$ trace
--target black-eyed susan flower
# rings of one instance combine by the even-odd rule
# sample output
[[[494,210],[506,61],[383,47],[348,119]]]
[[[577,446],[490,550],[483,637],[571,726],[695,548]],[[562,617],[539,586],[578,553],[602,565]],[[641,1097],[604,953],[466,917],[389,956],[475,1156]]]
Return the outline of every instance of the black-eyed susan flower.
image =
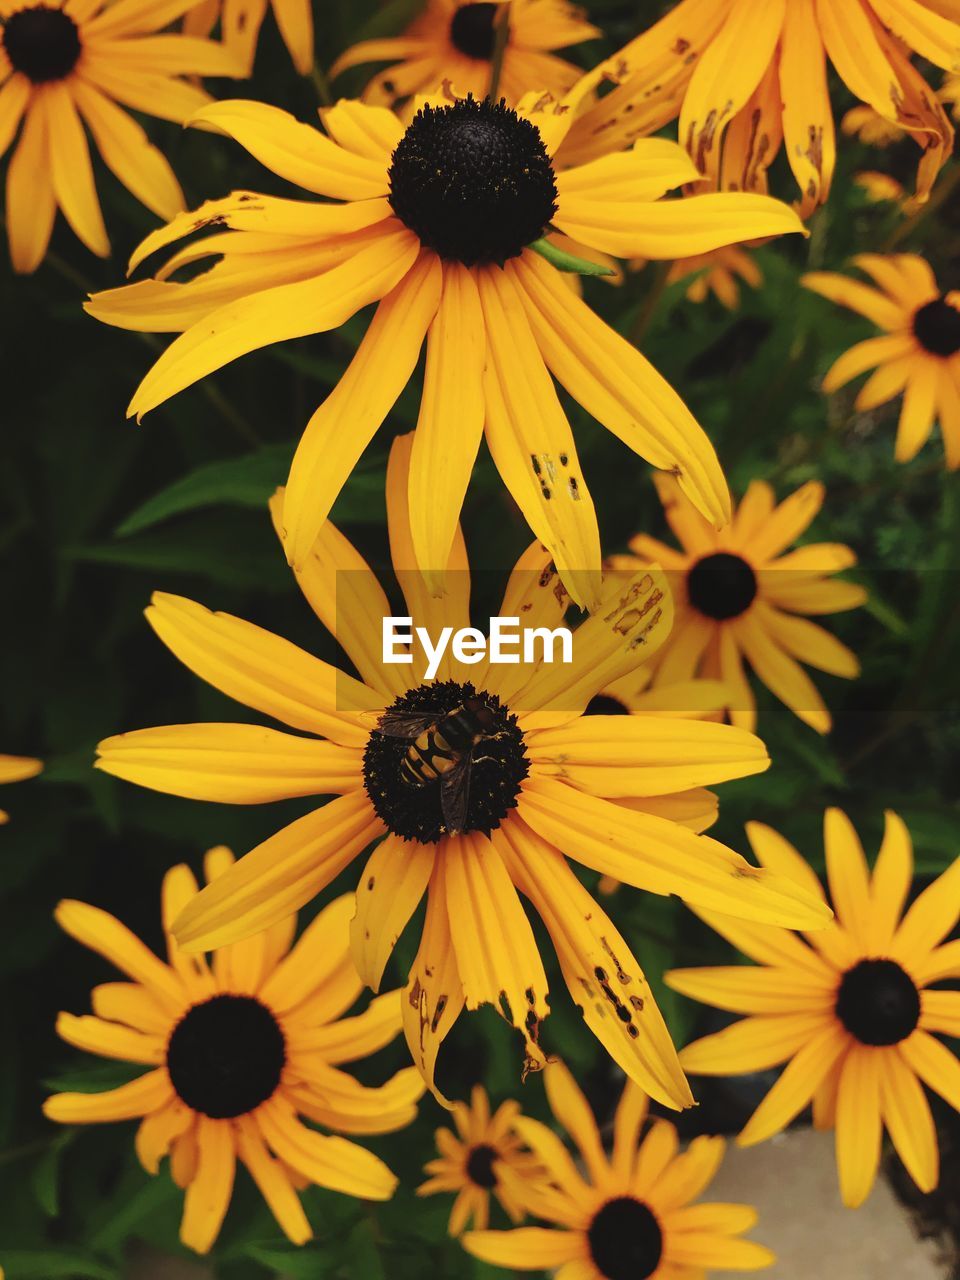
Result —
[[[85,124],[105,164],[138,200],[166,221],[184,207],[183,194],[168,162],[125,108],[182,124],[211,98],[185,76],[233,76],[241,73],[230,53],[217,43],[174,34],[155,34],[186,11],[195,0],[118,0],[114,3],[67,0],[62,4],[47,4],[39,0],[7,0],[0,14],[0,156],[12,144],[22,121],[22,129],[8,166],[5,213],[12,264],[18,272],[32,272],[45,256],[58,206],[75,233],[92,252],[105,258],[111,250],[95,186]]]
[[[553,226],[591,247],[623,256],[676,257],[745,238],[803,229],[792,210],[764,196],[712,194],[662,202],[665,191],[698,176],[682,149],[659,138],[588,165],[555,173],[550,154],[565,132],[572,112],[545,95],[515,110],[487,101],[442,97],[421,107],[407,128],[387,109],[346,101],[323,113],[326,135],[273,108],[250,102],[219,103],[197,118],[233,136],[268,167],[328,202],[282,200],[241,192],[180,217],[141,244],[133,264],[198,229],[218,232],[184,247],[155,278],[94,296],[87,308],[103,321],[131,329],[182,331],[140,383],[128,411],[139,416],[240,355],[282,340],[335,328],[368,303],[380,304],[358,350],[337,387],[312,417],[295,455],[282,514],[290,560],[301,568],[340,489],[427,349],[424,386],[410,472],[413,549],[437,591],[482,435],[507,486],[579,605],[595,605],[601,561],[596,516],[551,374],[593,415],[654,466],[671,471],[709,519],[722,525],[729,512],[726,484],[710,442],[677,395],[627,341],[603,323],[565,283],[563,274],[531,247]],[[188,283],[172,283],[170,273],[215,255],[220,261]]]
[[[569,90],[582,73],[581,69],[557,56],[553,51],[589,40],[600,34],[568,0],[482,0],[429,0],[425,8],[402,36],[360,42],[347,50],[331,68],[331,78],[352,67],[372,63],[391,63],[371,80],[362,97],[367,101],[387,105],[433,89],[446,78],[462,93],[481,99],[489,93],[499,21],[507,23],[497,90],[511,106],[517,104],[533,84],[559,97]]]
[[[548,1185],[548,1174],[538,1158],[527,1150],[515,1130],[515,1122],[520,1113],[520,1104],[512,1100],[505,1101],[491,1116],[489,1099],[481,1084],[472,1089],[470,1106],[455,1101],[452,1112],[457,1133],[443,1126],[436,1131],[436,1141],[440,1156],[424,1166],[430,1178],[417,1189],[418,1196],[457,1192],[449,1222],[449,1234],[456,1236],[471,1225],[485,1230],[489,1224],[490,1199],[496,1199],[514,1223],[519,1223],[525,1215],[516,1183]]]
[[[815,272],[803,276],[802,283],[813,291],[864,316],[885,333],[858,343],[837,359],[823,380],[823,390],[831,393],[869,370],[874,370],[853,402],[858,411],[873,409],[903,393],[894,454],[899,463],[913,459],[928,439],[936,421],[940,424],[947,468],[960,468],[960,295],[957,291],[942,294],[930,265],[922,257],[910,254],[894,255],[860,254],[852,262],[871,277],[876,287],[837,273]]]
[[[547,1190],[532,1186],[523,1199],[528,1212],[550,1224],[504,1231],[472,1231],[462,1239],[467,1252],[495,1265],[519,1271],[548,1270],[559,1280],[693,1280],[715,1270],[756,1271],[776,1261],[767,1247],[742,1237],[757,1222],[756,1210],[744,1204],[692,1203],[709,1185],[723,1157],[726,1143],[718,1137],[698,1137],[681,1154],[675,1126],[658,1118],[641,1142],[641,1135],[647,1116],[647,1098],[628,1081],[614,1115],[612,1153],[606,1156],[597,1125],[586,1100],[568,1070],[559,1061],[546,1068],[546,1087],[553,1114],[575,1143],[582,1162],[580,1169],[553,1130],[532,1118],[522,1117],[516,1121],[518,1132],[541,1159],[555,1185]]]
[[[80,1050],[151,1068],[130,1082],[102,1093],[60,1093],[48,1098],[43,1108],[49,1119],[70,1125],[140,1119],[135,1146],[144,1170],[155,1175],[167,1155],[173,1180],[186,1191],[180,1235],[184,1243],[202,1254],[212,1248],[230,1204],[237,1160],[246,1167],[281,1228],[292,1241],[302,1244],[313,1234],[296,1191],[312,1183],[363,1199],[384,1200],[392,1195],[397,1179],[376,1155],[341,1134],[374,1134],[400,1129],[413,1121],[423,1082],[412,1068],[403,1069],[381,1087],[364,1087],[339,1067],[379,1050],[400,1032],[401,1012],[397,990],[379,996],[357,1017],[341,1017],[363,989],[348,950],[352,894],[326,906],[292,947],[296,918],[285,912],[264,932],[216,949],[210,958],[182,953],[171,933],[171,923],[198,892],[196,880],[186,865],[169,870],[163,882],[162,913],[168,951],[165,964],[119,921],[99,908],[76,901],[61,901],[55,915],[65,932],[118,967],[128,981],[103,983],[92,991],[93,1015],[59,1014],[57,1032]],[[228,873],[234,861],[229,851],[222,847],[208,852],[204,870],[209,884]],[[334,1133],[324,1133],[303,1123],[301,1116]]]
[[[232,697],[310,737],[247,724],[200,724],[147,729],[108,739],[100,745],[100,767],[121,778],[174,794],[228,803],[255,803],[292,796],[337,795],[266,840],[185,908],[174,931],[189,949],[222,945],[260,930],[313,897],[375,841],[359,880],[352,949],[361,975],[376,990],[397,939],[426,892],[428,900],[420,947],[402,1001],[406,1034],[415,1061],[432,1086],[437,1050],[461,1011],[490,1003],[524,1037],[527,1067],[543,1066],[539,1034],[548,1011],[546,975],[517,888],[543,918],[582,1017],[619,1064],[655,1097],[677,1108],[691,1101],[665,1026],[631,950],[570,868],[567,856],[637,887],[703,902],[756,918],[814,927],[826,910],[788,882],[787,892],[726,847],[663,816],[615,803],[620,797],[657,798],[765,769],[764,746],[748,732],[722,725],[653,717],[583,716],[590,698],[659,649],[669,631],[672,609],[662,574],[646,570],[605,580],[601,608],[575,631],[570,662],[499,665],[461,661],[447,648],[430,682],[422,646],[414,646],[409,665],[384,664],[381,643],[388,599],[360,556],[328,521],[298,578],[310,604],[344,649],[360,677],[356,679],[259,627],[175,596],[156,595],[147,615],[158,636],[192,671]],[[433,598],[414,560],[409,475],[413,438],[395,440],[386,477],[391,551],[412,620],[433,638],[469,627],[469,577],[463,539],[457,534],[442,599]],[[566,602],[547,550],[534,543],[508,581],[500,615],[527,618],[526,627],[559,625]]]
[[[202,0],[189,9],[183,20],[183,29],[188,35],[206,37],[219,21],[223,41],[247,76],[252,73],[260,30],[268,8],[267,0]],[[279,30],[296,69],[302,75],[309,75],[314,65],[314,31],[311,0],[269,0]]]
[[[825,734],[832,720],[818,690],[804,671],[801,662],[839,677],[854,678],[859,672],[858,660],[844,644],[804,615],[824,615],[854,608],[865,602],[866,590],[857,584],[833,580],[832,575],[855,564],[855,553],[847,546],[821,542],[787,550],[814,520],[824,502],[824,486],[810,481],[778,505],[772,488],[764,481],[752,481],[729,527],[718,532],[706,523],[669,477],[657,477],[657,486],[668,524],[683,548],[678,550],[642,533],[629,543],[639,560],[624,555],[611,558],[620,571],[654,561],[664,567],[674,589],[677,614],[671,642],[657,656],[654,689],[689,680],[695,674],[722,681],[728,689],[730,717],[733,723],[753,730],[756,722],[755,700],[743,668],[744,659],[769,690],[811,727]]]
[[[32,758],[8,755],[0,755],[0,785],[19,782],[34,777],[42,771],[43,767],[42,761]],[[4,824],[9,820],[9,816],[4,810],[0,809],[0,824]]]
[[[763,282],[762,270],[749,252],[736,246],[728,246],[707,254],[677,260],[671,266],[667,279],[667,283],[675,283],[693,277],[686,290],[686,296],[691,302],[702,303],[712,293],[726,309],[733,311],[739,307],[741,282],[754,289],[759,288]]]
[[[589,160],[654,131],[679,115],[679,137],[704,174],[724,188],[765,191],[768,168],[783,146],[800,191],[803,217],[828,198],[835,163],[836,137],[828,84],[829,64],[855,97],[915,139],[922,149],[917,195],[924,199],[952,150],[953,128],[936,95],[910,59],[911,51],[943,68],[960,70],[960,13],[949,0],[715,0],[680,0],[666,15],[585,78],[584,89],[606,81],[614,87],[578,117],[562,152],[572,162]]]
[[[754,928],[712,912],[698,912],[706,922],[758,965],[676,970],[666,976],[671,987],[695,999],[748,1017],[687,1047],[680,1057],[692,1074],[730,1075],[788,1065],[737,1138],[741,1145],[753,1145],[784,1129],[812,1102],[814,1123],[821,1129],[835,1129],[839,1180],[844,1203],[854,1208],[865,1200],[873,1184],[880,1157],[882,1129],[886,1128],[906,1168],[922,1191],[930,1191],[938,1182],[938,1143],[923,1083],[960,1110],[960,1062],[935,1035],[960,1036],[960,991],[936,990],[934,983],[960,976],[960,941],[943,943],[960,917],[960,858],[903,912],[913,877],[912,843],[899,816],[887,811],[883,842],[871,876],[857,835],[847,816],[834,808],[825,814],[826,869],[836,921],[814,935],[801,937],[787,930]],[[757,859],[814,892],[823,890],[808,863],[780,834],[760,823],[750,823],[746,830]]]

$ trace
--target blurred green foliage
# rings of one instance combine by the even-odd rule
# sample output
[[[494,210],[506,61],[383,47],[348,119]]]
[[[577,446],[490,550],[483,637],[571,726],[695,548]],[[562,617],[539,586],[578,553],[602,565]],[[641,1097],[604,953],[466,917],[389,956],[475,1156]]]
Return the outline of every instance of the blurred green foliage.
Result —
[[[124,1067],[81,1058],[54,1038],[56,1010],[87,1011],[90,985],[109,977],[106,966],[57,934],[50,912],[63,895],[98,903],[159,946],[159,884],[165,868],[224,841],[240,854],[308,807],[308,802],[234,809],[169,798],[119,784],[91,770],[94,743],[117,730],[163,723],[252,717],[194,679],[160,645],[140,616],[154,588],[182,593],[257,622],[329,659],[336,648],[307,610],[275,542],[265,507],[311,409],[327,394],[363,332],[361,323],[241,360],[133,426],[123,410],[158,343],[102,327],[81,312],[83,290],[119,284],[126,256],[150,225],[149,216],[105,172],[98,175],[116,255],[105,263],[89,257],[60,223],[50,259],[32,279],[0,275],[4,377],[0,528],[3,606],[0,750],[44,757],[44,776],[0,796],[13,821],[1,833],[0,1254],[10,1280],[180,1274],[139,1270],[145,1248],[175,1256],[181,1197],[165,1175],[150,1179],[134,1159],[131,1124],[62,1131],[45,1122],[38,1107],[48,1088],[102,1088],[124,1079]],[[899,222],[890,205],[871,205],[850,179],[858,168],[887,168],[909,185],[916,156],[910,143],[881,154],[844,142],[833,200],[813,220],[809,242],[794,238],[759,249],[765,287],[745,291],[739,312],[687,302],[683,284],[665,290],[643,342],[645,352],[688,401],[714,440],[738,497],[751,477],[767,478],[782,497],[810,477],[825,481],[829,499],[810,536],[853,545],[872,605],[828,624],[861,655],[864,675],[853,683],[817,676],[838,726],[824,741],[760,691],[760,726],[775,762],[770,774],[723,787],[719,837],[744,850],[743,821],[755,817],[784,831],[819,866],[823,807],[842,804],[875,852],[886,805],[898,809],[913,830],[921,874],[934,875],[956,856],[960,689],[958,546],[960,539],[960,481],[944,472],[938,437],[906,468],[892,462],[896,405],[857,417],[847,393],[825,401],[817,386],[828,365],[870,327],[798,286],[804,268],[841,268],[855,251],[887,245]],[[300,1252],[287,1245],[244,1176],[207,1274],[232,1280],[276,1275],[314,1280],[494,1276],[446,1237],[447,1198],[413,1199],[442,1111],[428,1098],[413,1130],[370,1142],[402,1177],[395,1201],[372,1208],[313,1188],[305,1197],[317,1239]],[[688,1039],[703,1012],[665,990],[658,977],[670,964],[710,962],[725,948],[678,904],[622,890],[610,907],[655,985],[678,1043]],[[639,530],[664,533],[648,467],[568,403],[608,552]],[[516,1094],[531,1113],[546,1116],[539,1080],[520,1086],[518,1044],[490,1011],[461,1019],[440,1060],[444,1084],[457,1097],[482,1078],[495,1100]],[[153,124],[193,204],[237,187],[280,187],[237,147],[217,136]],[[405,395],[345,490],[334,515],[378,568],[387,563],[382,484],[390,436],[415,424],[417,387]],[[506,571],[529,540],[525,526],[483,453],[463,517],[473,564]],[[575,1014],[544,936],[553,1007],[544,1040],[574,1067],[604,1120],[616,1095],[615,1072]],[[400,28],[413,7],[409,1],[340,0],[319,6],[317,44],[324,65],[352,40]],[[316,106],[312,84],[295,76],[268,15],[253,81],[220,89],[274,102],[309,120]],[[903,246],[928,254],[944,287],[956,287],[960,215],[949,203],[910,229]],[[587,279],[587,298],[618,329],[629,334],[648,303],[654,272],[631,274],[622,288]],[[610,38],[576,54],[586,65],[635,30],[637,4],[600,0],[587,6]],[[476,616],[495,611],[503,575],[488,572],[477,579]],[[404,1064],[399,1042],[363,1070],[373,1080]],[[413,927],[399,945],[389,973],[399,983],[415,950]],[[707,1105],[688,1123],[730,1127],[737,1119]],[[793,194],[782,160],[774,170],[774,190]],[[643,5],[645,23],[663,6]]]

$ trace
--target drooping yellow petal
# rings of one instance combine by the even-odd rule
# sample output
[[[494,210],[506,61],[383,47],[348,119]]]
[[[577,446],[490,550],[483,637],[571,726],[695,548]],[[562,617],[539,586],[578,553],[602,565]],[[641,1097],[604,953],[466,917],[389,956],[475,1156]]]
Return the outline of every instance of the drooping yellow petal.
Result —
[[[496,1266],[529,1271],[551,1269],[583,1256],[586,1247],[580,1233],[533,1227],[522,1227],[506,1231],[469,1231],[462,1237],[461,1242],[468,1253]]]
[[[370,857],[360,877],[356,897],[356,913],[351,926],[351,951],[360,976],[375,992],[379,989],[384,970],[399,937],[422,898],[431,876],[436,853],[435,846],[402,840],[391,833],[379,844]]]
[[[80,1124],[110,1122],[141,1117],[164,1106],[175,1096],[166,1068],[158,1068],[112,1090],[96,1093],[66,1093],[56,1094],[44,1101],[43,1110],[48,1119],[65,1124]]]
[[[836,1130],[836,1153],[842,1201],[849,1208],[857,1208],[864,1202],[873,1186],[880,1161],[882,1131],[880,1094],[884,1051],[868,1046],[853,1044],[849,1049],[841,1071],[837,1099]]]
[[[236,865],[202,891],[187,907],[176,924],[175,935],[185,951],[207,950],[248,937],[288,916],[326,887],[372,840],[383,833],[383,825],[373,811],[363,790],[340,797],[288,825],[242,858]]]
[[[880,1054],[880,1100],[883,1120],[900,1157],[920,1191],[930,1192],[937,1186],[939,1175],[939,1156],[936,1132],[929,1104],[922,1086],[898,1052]]]
[[[272,1157],[262,1138],[256,1121],[250,1116],[239,1116],[235,1122],[237,1153],[249,1172],[277,1221],[288,1238],[295,1244],[303,1244],[312,1237],[313,1232],[296,1192],[282,1163]]]
[[[184,598],[156,592],[146,618],[166,646],[197,675],[232,698],[298,728],[328,737],[343,746],[365,747],[368,734],[358,723],[356,711],[381,709],[382,699],[355,680],[272,633],[226,614],[213,612]]]
[[[288,557],[294,568],[302,568],[337,495],[375,431],[380,426],[416,367],[423,341],[439,305],[442,277],[441,264],[434,254],[425,252],[394,289],[383,298],[354,358],[330,395],[311,418],[298,445],[285,491],[283,519]]]
[[[529,734],[526,751],[537,775],[559,778],[590,794],[610,797],[655,796],[713,784],[763,771],[770,764],[764,744],[757,737],[728,725],[653,717],[584,716],[567,724]]]
[[[428,334],[424,382],[417,427],[413,437],[409,475],[409,516],[414,555],[436,597],[442,594],[446,570],[469,480],[474,468],[484,426],[485,410],[482,378],[486,352],[484,321],[477,285],[471,272],[457,262],[444,263],[442,297]]]
[[[8,164],[6,184],[6,217],[10,257],[14,271],[25,275],[36,269],[45,254],[52,231],[56,212],[56,204],[49,157],[49,126],[46,94],[35,92],[25,117],[20,139]]]
[[[677,1110],[692,1104],[693,1099],[677,1058],[676,1050],[639,963],[613,924],[578,879],[561,855],[522,821],[513,815],[490,836],[510,871],[511,877],[540,914],[555,946],[565,981],[576,1004],[581,1005],[585,1022],[625,1073],[651,1096]]]
[[[737,1139],[739,1146],[750,1146],[762,1141],[785,1128],[811,1100],[814,1092],[829,1073],[836,1069],[837,1062],[850,1046],[849,1038],[832,1019],[823,1025],[798,1048],[778,1080],[754,1112]]]
[[[209,723],[148,729],[110,737],[99,744],[96,766],[109,774],[151,789],[195,799],[238,804],[262,803],[294,796],[340,794],[358,787],[361,775],[361,758],[358,750],[315,739],[303,738],[254,725]]]
[[[467,1008],[472,1010],[488,1003],[523,1035],[525,1046],[525,1071],[544,1067],[546,1060],[538,1044],[541,1022],[547,1015],[547,981],[532,930],[497,848],[478,832],[443,839],[436,853],[445,863],[446,900],[450,920],[457,922],[451,933]]]
[[[276,1155],[287,1164],[317,1184],[358,1198],[381,1201],[391,1197],[398,1181],[385,1164],[371,1152],[337,1135],[323,1135],[302,1125],[291,1106],[280,1095],[276,1095],[259,1109],[257,1114],[262,1134]]]
[[[601,798],[584,795],[553,779],[532,776],[524,783],[519,805],[520,816],[545,839],[567,855],[617,879],[657,894],[675,894],[690,902],[765,923],[817,929],[829,919],[829,909],[791,881],[752,867],[739,855],[707,836],[697,835],[667,820],[621,807]]]
[[[421,943],[401,998],[404,1034],[412,1056],[427,1085],[439,1103],[448,1108],[452,1106],[439,1090],[435,1082],[436,1062],[440,1047],[463,1008],[465,998],[454,948],[447,904],[445,859],[438,857],[435,861],[428,893],[428,901]]]
[[[180,1236],[182,1242],[201,1254],[208,1252],[217,1238],[231,1200],[236,1166],[236,1148],[232,1125],[228,1121],[211,1119],[199,1114],[196,1127],[197,1169],[186,1190]]]
[[[281,177],[315,193],[336,199],[358,200],[383,196],[389,191],[385,164],[341,147],[314,128],[298,122],[286,112],[262,103],[234,100],[212,103],[194,116],[192,123],[206,125],[232,137],[258,160]]]
[[[231,302],[205,319],[202,325],[187,330],[168,347],[141,382],[130,403],[128,414],[139,418],[165,400],[242,355],[285,340],[337,328],[368,303],[380,300],[405,277],[419,253],[419,241],[406,229],[391,221],[385,224],[382,235],[321,276],[268,288]]]
[[[679,396],[630,343],[608,326],[565,285],[559,273],[536,254],[528,253],[507,265],[507,274],[512,280],[543,358],[555,376],[584,408],[654,467],[671,472],[697,509],[718,526],[726,523],[731,513],[727,485],[712,445]]]

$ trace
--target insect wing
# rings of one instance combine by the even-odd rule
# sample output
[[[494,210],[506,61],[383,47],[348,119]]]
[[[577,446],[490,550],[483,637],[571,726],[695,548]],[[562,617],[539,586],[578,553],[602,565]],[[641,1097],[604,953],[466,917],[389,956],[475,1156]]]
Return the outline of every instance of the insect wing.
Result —
[[[387,736],[411,740],[415,739],[434,726],[437,722],[437,716],[433,713],[395,711],[385,711],[377,727],[379,732]]]
[[[469,798],[471,763],[470,756],[464,756],[450,769],[441,775],[440,786],[441,807],[447,834],[453,835],[461,833],[465,828]]]

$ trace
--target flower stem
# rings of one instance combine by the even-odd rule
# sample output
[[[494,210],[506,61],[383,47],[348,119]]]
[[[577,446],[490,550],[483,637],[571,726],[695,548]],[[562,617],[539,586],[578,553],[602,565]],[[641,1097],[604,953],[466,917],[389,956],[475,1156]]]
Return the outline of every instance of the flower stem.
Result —
[[[509,34],[509,23],[511,0],[503,0],[500,12],[497,16],[494,29],[494,46],[491,59],[491,71],[488,94],[490,101],[496,101]]]
[[[901,223],[892,233],[883,247],[883,252],[889,252],[895,249],[915,231],[930,215],[938,210],[954,191],[960,181],[960,163],[955,163],[938,184],[927,201],[918,207],[912,215]]]
[[[315,62],[310,73],[320,106],[333,106],[333,97],[331,88],[326,74],[319,64]]]

